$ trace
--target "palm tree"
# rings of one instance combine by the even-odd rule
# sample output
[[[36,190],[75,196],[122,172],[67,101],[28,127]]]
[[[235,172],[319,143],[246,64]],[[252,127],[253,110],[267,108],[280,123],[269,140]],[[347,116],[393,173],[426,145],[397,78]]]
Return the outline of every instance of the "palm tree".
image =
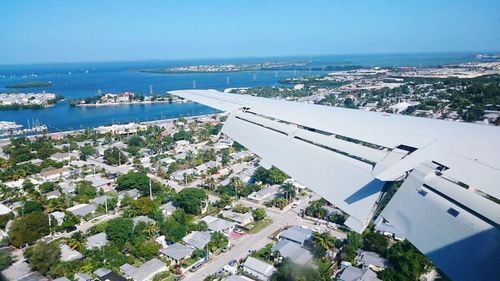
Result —
[[[149,222],[148,224],[147,222],[145,229],[144,228],[144,232],[148,237],[152,237],[157,234],[159,229],[157,223],[155,222]]]
[[[286,183],[282,185],[281,184],[281,188],[286,195],[286,197],[288,200],[289,203],[291,199],[295,198],[296,194],[296,190],[294,185],[290,183]]]
[[[327,251],[331,250],[334,246],[335,244],[335,240],[328,232],[318,233],[316,232],[313,234],[312,243],[315,255],[318,257],[324,257]]]
[[[235,189],[237,196],[239,192],[245,187],[245,183],[242,181],[237,177],[232,177],[231,180],[232,185]]]

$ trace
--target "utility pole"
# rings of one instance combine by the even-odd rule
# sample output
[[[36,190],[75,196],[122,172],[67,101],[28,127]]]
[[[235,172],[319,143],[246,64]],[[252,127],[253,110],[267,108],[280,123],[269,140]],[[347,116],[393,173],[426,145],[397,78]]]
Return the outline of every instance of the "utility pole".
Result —
[[[106,215],[108,212],[108,207],[107,200],[107,196],[108,195],[104,194],[105,203],[105,207]]]
[[[50,214],[48,214],[48,218],[49,230],[50,235],[53,236],[53,234],[51,230],[51,218]]]
[[[149,185],[150,199],[153,200],[152,191],[152,183],[150,178],[149,183]]]

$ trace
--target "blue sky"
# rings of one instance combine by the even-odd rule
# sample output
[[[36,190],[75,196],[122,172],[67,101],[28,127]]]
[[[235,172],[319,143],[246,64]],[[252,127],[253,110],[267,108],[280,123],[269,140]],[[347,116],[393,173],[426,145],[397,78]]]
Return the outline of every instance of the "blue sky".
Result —
[[[426,0],[410,1],[302,0],[279,1],[243,0],[219,1],[215,0],[149,1],[107,0],[66,1],[36,0],[27,1],[1,0],[0,5],[0,64],[55,62],[103,61],[158,59],[277,56],[338,54],[403,53],[479,51],[500,51],[500,1]]]

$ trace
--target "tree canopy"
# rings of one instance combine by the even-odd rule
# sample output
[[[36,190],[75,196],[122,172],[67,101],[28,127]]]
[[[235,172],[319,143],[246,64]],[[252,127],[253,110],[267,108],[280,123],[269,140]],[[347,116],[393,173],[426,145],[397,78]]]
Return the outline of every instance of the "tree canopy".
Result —
[[[33,246],[29,248],[25,251],[25,255],[29,262],[30,267],[34,270],[38,271],[45,276],[51,269],[59,260],[61,252],[57,243],[53,242],[51,243],[39,242]]]
[[[177,193],[174,199],[174,206],[181,208],[188,214],[192,214],[196,215],[200,214],[204,201],[208,199],[208,197],[205,191],[197,188],[185,188]]]
[[[14,221],[10,229],[10,235],[12,242],[14,246],[18,247],[22,246],[26,244],[30,244],[34,242],[45,235],[49,234],[49,225],[48,216],[41,212],[34,212],[27,215],[20,217]]]
[[[109,221],[106,225],[105,231],[109,240],[119,245],[123,245],[126,241],[130,239],[132,235],[134,226],[132,220],[127,218],[116,218]]]

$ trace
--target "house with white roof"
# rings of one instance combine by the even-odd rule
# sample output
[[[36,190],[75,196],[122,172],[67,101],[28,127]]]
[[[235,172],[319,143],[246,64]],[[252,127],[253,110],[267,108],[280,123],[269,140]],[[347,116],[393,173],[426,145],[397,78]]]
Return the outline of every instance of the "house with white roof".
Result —
[[[309,229],[297,226],[292,226],[285,231],[280,234],[279,237],[281,239],[285,239],[296,243],[300,245],[304,245],[305,241],[309,240],[312,236],[312,231]]]
[[[273,266],[269,264],[258,259],[252,257],[248,257],[243,265],[243,271],[252,277],[260,281],[268,281],[272,275],[276,270],[277,269]]]
[[[232,230],[235,226],[235,223],[230,221],[219,218],[212,216],[206,216],[201,219],[207,223],[209,231],[223,232],[228,230]]]
[[[154,258],[137,267],[129,264],[125,264],[120,267],[120,271],[127,277],[135,281],[147,281],[152,280],[155,275],[163,271],[167,270],[167,267],[165,263],[156,258]]]
[[[176,243],[166,248],[160,249],[159,252],[160,256],[165,256],[178,263],[183,260],[190,257],[194,250],[190,247],[179,243]]]
[[[89,249],[97,248],[101,248],[107,244],[108,242],[107,236],[105,232],[102,232],[88,237],[86,243],[86,249],[91,250]]]
[[[81,216],[83,217],[90,214],[95,212],[96,210],[96,206],[92,204],[80,204],[76,205],[67,209],[66,210],[77,216]]]
[[[204,249],[206,245],[210,242],[211,238],[211,233],[207,231],[194,231],[182,238],[185,244],[186,242],[186,244],[194,248],[199,249]]]

